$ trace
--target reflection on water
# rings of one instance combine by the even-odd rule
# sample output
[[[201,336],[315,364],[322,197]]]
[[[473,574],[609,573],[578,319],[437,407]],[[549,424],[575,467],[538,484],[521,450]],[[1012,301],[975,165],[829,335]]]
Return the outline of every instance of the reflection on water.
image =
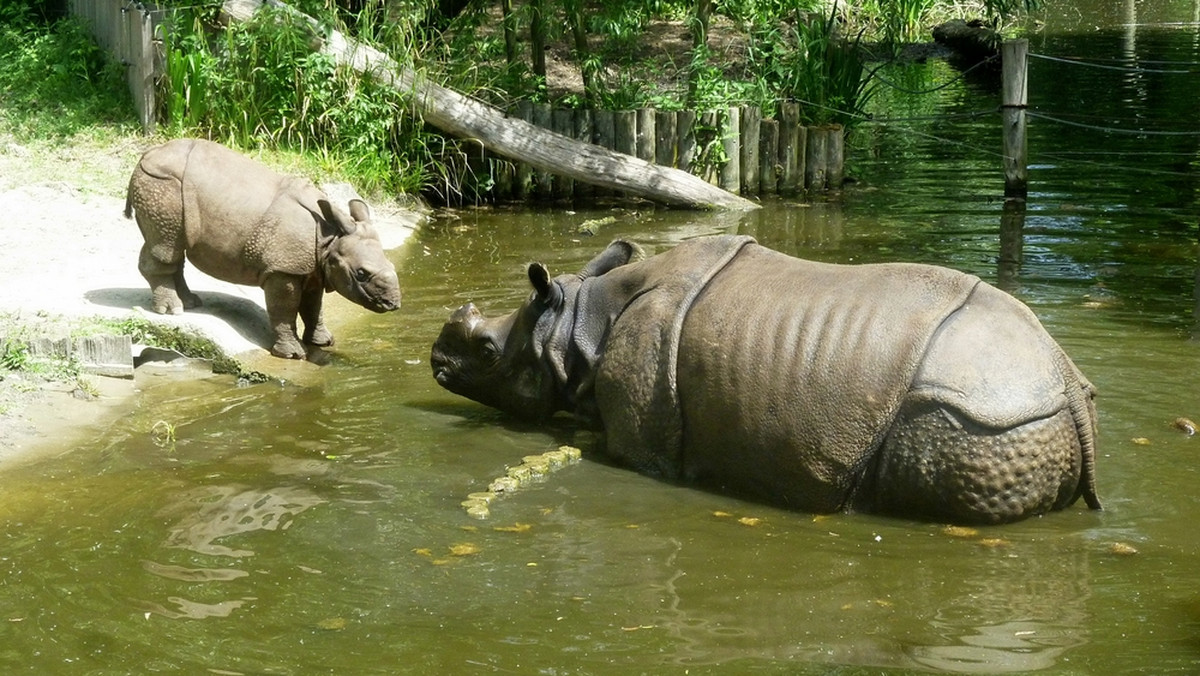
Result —
[[[252,550],[231,548],[214,541],[252,532],[286,530],[297,515],[325,501],[304,488],[287,486],[278,487],[266,491],[242,486],[210,486],[196,488],[186,492],[159,511],[158,516],[176,519],[170,529],[164,545],[170,548],[180,548],[212,556],[242,557],[255,555]]]

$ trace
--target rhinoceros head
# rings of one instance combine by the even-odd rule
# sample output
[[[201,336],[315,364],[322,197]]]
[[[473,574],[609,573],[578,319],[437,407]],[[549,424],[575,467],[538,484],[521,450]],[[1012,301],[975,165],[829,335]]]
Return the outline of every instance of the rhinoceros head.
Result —
[[[544,418],[571,406],[570,385],[575,365],[569,364],[568,343],[574,339],[576,323],[587,319],[576,316],[576,299],[583,282],[627,263],[637,250],[633,244],[619,240],[594,259],[579,273],[551,278],[546,267],[540,263],[531,263],[526,270],[533,290],[522,306],[507,316],[488,319],[470,302],[451,314],[432,349],[431,364],[436,382],[450,391],[525,419]]]
[[[356,199],[350,201],[350,216],[326,200],[319,200],[318,205],[334,233],[322,250],[321,262],[326,291],[336,290],[342,296],[370,310],[381,313],[400,309],[401,293],[395,268],[385,255],[379,238],[371,223],[369,210],[365,202]]]

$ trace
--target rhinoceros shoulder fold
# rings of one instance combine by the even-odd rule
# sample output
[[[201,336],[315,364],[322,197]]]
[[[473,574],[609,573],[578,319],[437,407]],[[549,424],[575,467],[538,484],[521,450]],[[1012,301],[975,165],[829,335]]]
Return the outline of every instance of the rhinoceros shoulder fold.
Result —
[[[682,424],[677,387],[676,369],[681,332],[688,310],[710,281],[754,239],[746,236],[723,236],[689,240],[658,256],[620,269],[623,274],[638,276],[638,292],[623,303],[603,341],[603,353],[597,364],[596,399],[607,435],[606,445],[610,455],[644,471],[671,478],[678,477]],[[610,276],[610,283],[630,286],[618,276]]]

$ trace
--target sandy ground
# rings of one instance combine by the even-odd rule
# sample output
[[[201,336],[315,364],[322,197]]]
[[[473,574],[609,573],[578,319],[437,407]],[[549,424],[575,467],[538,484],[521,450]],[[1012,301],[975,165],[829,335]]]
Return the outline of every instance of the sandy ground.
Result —
[[[189,286],[201,296],[205,306],[178,316],[160,316],[148,311],[149,288],[136,269],[142,238],[135,223],[123,216],[124,200],[78,189],[69,179],[27,182],[23,178],[19,152],[0,153],[0,213],[4,214],[5,234],[0,249],[0,315],[15,316],[20,324],[48,322],[53,318],[123,317],[133,315],[181,326],[209,338],[248,367],[280,378],[296,374],[298,370],[320,368],[310,364],[274,358],[267,353],[271,340],[261,288],[227,284],[187,268]],[[89,376],[87,381],[100,395],[91,398],[71,384],[34,382],[0,370],[0,389],[7,412],[0,416],[0,469],[42,449],[69,444],[71,438],[116,417],[130,405],[130,399],[148,383],[140,372],[133,380]],[[422,215],[396,207],[374,205],[374,220],[386,250],[398,246],[421,223]],[[334,301],[326,301],[327,322],[336,333],[338,319]],[[109,194],[123,193],[123,185],[104,191]],[[344,186],[334,188],[333,195],[350,189]]]

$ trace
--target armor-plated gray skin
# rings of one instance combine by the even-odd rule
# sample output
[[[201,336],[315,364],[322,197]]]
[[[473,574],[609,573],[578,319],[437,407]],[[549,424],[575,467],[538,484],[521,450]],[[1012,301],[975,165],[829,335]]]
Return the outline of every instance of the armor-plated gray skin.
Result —
[[[432,349],[431,363],[436,381],[451,391],[525,418],[543,418],[565,409],[604,432],[603,450],[614,460],[650,475],[685,481],[795,509],[818,512],[852,510],[966,523],[1005,523],[1067,507],[1082,495],[1091,508],[1100,509],[1094,484],[1095,424],[1092,387],[1024,304],[974,277],[940,267],[910,264],[842,266],[800,260],[763,248],[744,236],[694,239],[655,257],[631,263],[635,246],[616,241],[578,274],[553,278],[536,262],[527,269],[534,290],[526,304],[507,317],[485,320],[471,303],[453,313]]]
[[[124,212],[127,218],[134,214],[145,241],[139,256],[139,270],[152,289],[154,312],[177,314],[200,305],[200,298],[189,290],[183,276],[185,255],[202,272],[229,283],[262,286],[268,317],[276,338],[270,352],[284,358],[304,358],[307,352],[297,333],[296,318],[298,314],[305,324],[303,343],[319,346],[333,345],[333,338],[322,322],[322,295],[334,290],[355,303],[378,313],[399,309],[401,293],[394,265],[386,258],[364,201],[351,200],[348,216],[310,182],[301,178],[284,176],[219,144],[199,139],[178,139],[147,150],[132,173]]]

